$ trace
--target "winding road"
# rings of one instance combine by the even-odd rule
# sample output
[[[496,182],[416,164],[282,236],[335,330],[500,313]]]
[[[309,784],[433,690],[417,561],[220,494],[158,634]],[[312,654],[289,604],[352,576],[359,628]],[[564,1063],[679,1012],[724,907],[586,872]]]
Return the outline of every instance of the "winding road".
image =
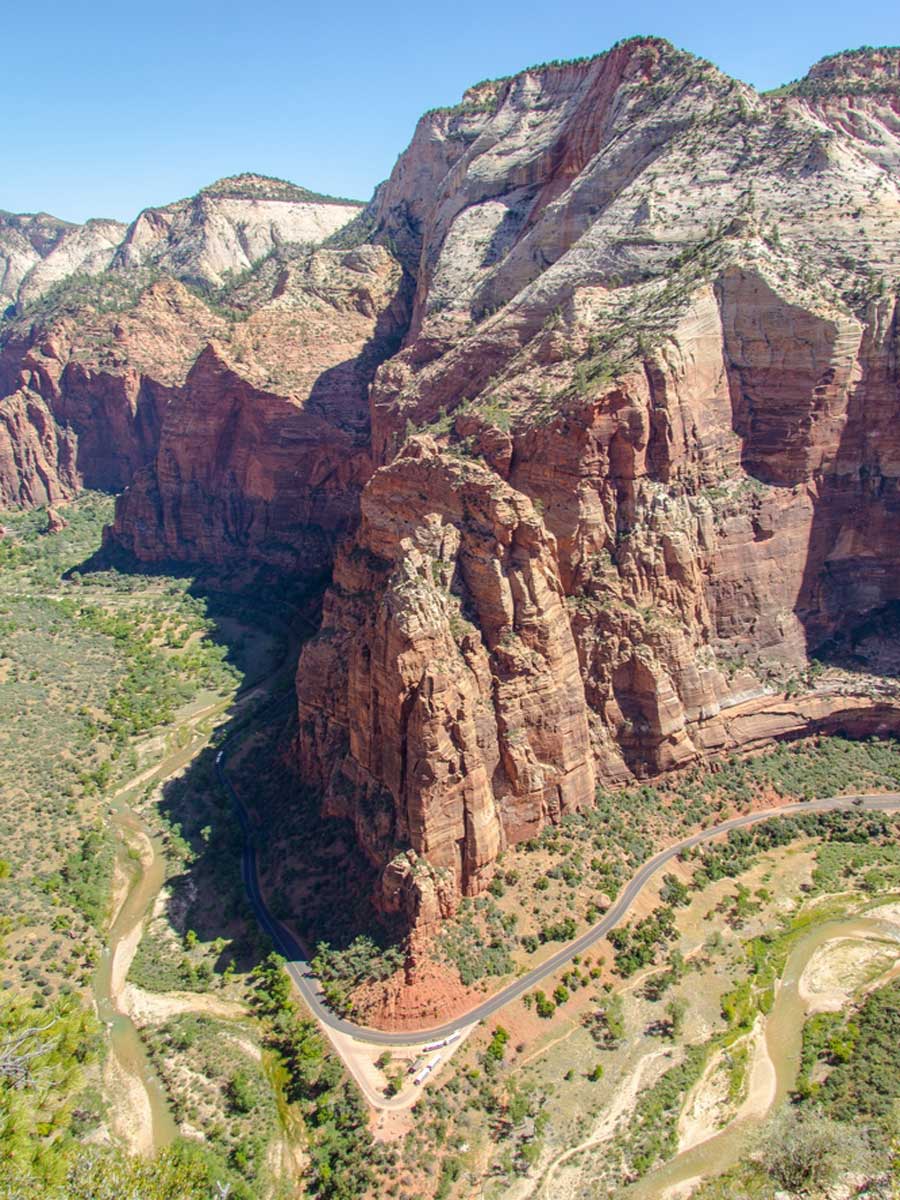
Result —
[[[468,1024],[483,1020],[541,983],[576,955],[585,951],[626,918],[635,900],[655,873],[683,852],[736,829],[747,827],[770,819],[796,813],[823,812],[854,807],[879,812],[900,810],[900,793],[842,796],[791,804],[738,816],[696,833],[660,851],[639,868],[601,920],[532,969],[454,1020],[425,1030],[392,1033],[357,1024],[334,1013],[325,1002],[324,995],[303,947],[289,930],[271,914],[261,893],[249,814],[227,775],[228,746],[242,731],[236,730],[223,741],[215,759],[219,779],[234,803],[243,832],[242,875],[248,896],[259,922],[286,960],[286,968],[315,1017],[329,1028],[374,1045],[397,1047],[420,1045],[425,1039],[441,1040]]]

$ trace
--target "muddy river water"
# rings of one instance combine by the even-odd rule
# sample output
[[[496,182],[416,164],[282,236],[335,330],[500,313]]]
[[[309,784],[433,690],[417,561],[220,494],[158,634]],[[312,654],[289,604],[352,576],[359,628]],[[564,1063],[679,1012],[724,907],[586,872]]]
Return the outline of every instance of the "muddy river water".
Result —
[[[713,1137],[677,1155],[662,1167],[650,1173],[626,1191],[629,1200],[655,1200],[691,1180],[720,1174],[736,1164],[748,1148],[754,1134],[768,1114],[786,1098],[795,1085],[799,1070],[803,1028],[809,1007],[801,995],[799,984],[806,966],[820,947],[834,940],[866,938],[900,945],[900,927],[889,922],[860,916],[827,920],[815,925],[795,943],[791,951],[771,1010],[765,1020],[764,1037],[769,1060],[774,1071],[773,1095],[765,1113],[735,1120]]]
[[[219,698],[210,702],[208,694],[185,711],[176,727],[174,742],[185,741],[110,801],[109,822],[119,836],[118,867],[130,884],[111,926],[93,983],[94,999],[99,1018],[107,1027],[116,1080],[128,1085],[132,1098],[121,1097],[123,1111],[117,1114],[114,1101],[113,1124],[134,1150],[155,1151],[171,1143],[178,1133],[161,1084],[151,1065],[136,1027],[121,1005],[121,992],[146,919],[152,909],[166,878],[165,858],[160,840],[135,809],[146,786],[160,783],[184,767],[206,746],[216,721],[233,703]],[[141,847],[138,861],[128,850]],[[149,1120],[152,1129],[137,1128]]]
[[[94,1002],[100,1019],[107,1027],[114,1085],[130,1094],[113,1097],[113,1126],[133,1150],[150,1153],[169,1145],[179,1133],[161,1084],[146,1053],[137,1029],[122,1005],[122,990],[145,923],[166,880],[166,862],[160,839],[137,811],[147,786],[156,786],[187,766],[207,745],[214,729],[225,715],[233,719],[252,707],[286,679],[290,685],[297,646],[285,625],[285,646],[263,631],[237,627],[257,640],[248,656],[248,678],[236,697],[225,699],[206,692],[181,712],[168,737],[170,752],[121,789],[109,802],[109,822],[119,835],[117,868],[130,883],[113,921],[93,982]],[[134,859],[133,850],[140,846],[139,860]]]
[[[146,787],[163,781],[188,764],[208,742],[217,721],[229,710],[234,717],[244,706],[274,691],[281,671],[266,675],[263,669],[253,685],[246,685],[236,701],[211,700],[209,693],[182,714],[170,746],[182,743],[110,800],[109,821],[120,834],[119,869],[131,881],[111,927],[93,984],[97,1013],[108,1029],[115,1077],[131,1096],[122,1098],[122,1109],[131,1108],[132,1117],[115,1120],[119,1096],[114,1102],[114,1127],[135,1149],[150,1152],[168,1145],[178,1133],[160,1082],[148,1058],[136,1027],[122,1006],[122,988],[144,924],[165,882],[165,859],[161,842],[137,811]],[[863,938],[899,943],[900,927],[888,922],[862,916],[822,921],[809,929],[793,946],[771,1011],[765,1019],[764,1038],[775,1081],[767,1111],[778,1105],[793,1088],[798,1073],[803,1025],[808,1010],[798,987],[804,969],[819,947],[834,939]],[[739,1160],[762,1119],[759,1114],[736,1120],[714,1136],[680,1154],[627,1190],[630,1200],[655,1200],[690,1180],[722,1173]],[[291,684],[290,648],[284,658],[287,681]],[[141,847],[139,862],[128,850]]]

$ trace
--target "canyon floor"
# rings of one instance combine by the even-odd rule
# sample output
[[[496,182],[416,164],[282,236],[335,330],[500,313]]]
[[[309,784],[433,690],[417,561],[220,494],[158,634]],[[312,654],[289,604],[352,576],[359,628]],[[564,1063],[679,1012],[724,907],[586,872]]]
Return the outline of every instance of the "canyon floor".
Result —
[[[4,785],[3,978],[14,1003],[3,1022],[79,1019],[90,1042],[70,1061],[59,1099],[77,1109],[79,1137],[139,1153],[203,1153],[204,1169],[239,1196],[278,1196],[304,1179],[308,1193],[328,1195],[315,1172],[344,1155],[358,1195],[536,1197],[707,1195],[764,1195],[752,1137],[787,1095],[827,1097],[827,1079],[838,1070],[820,1027],[891,991],[900,961],[900,854],[892,815],[854,808],[829,815],[806,810],[690,850],[657,873],[616,930],[477,1026],[468,1026],[463,1014],[597,921],[635,867],[676,836],[806,794],[893,791],[900,780],[900,746],[814,738],[622,795],[624,821],[600,831],[589,819],[570,821],[504,857],[500,886],[465,909],[431,950],[431,970],[456,977],[446,1013],[465,1035],[441,1050],[409,1028],[417,1004],[420,1028],[435,1024],[434,1009],[403,997],[386,946],[349,938],[345,912],[316,958],[339,1009],[394,1030],[400,1046],[389,1048],[314,1027],[291,992],[244,892],[238,819],[217,781],[215,758],[227,735],[235,783],[253,805],[265,897],[280,919],[302,933],[328,931],[324,913],[295,910],[291,897],[313,891],[327,862],[343,878],[352,859],[338,823],[296,855],[297,828],[280,822],[282,774],[257,770],[290,742],[293,714],[282,698],[316,601],[305,599],[307,618],[291,627],[277,594],[263,606],[187,577],[86,570],[110,502],[92,494],[62,510],[65,526],[49,533],[47,513],[5,515],[0,594],[4,634],[0,696],[4,718]],[[271,865],[289,853],[298,872],[306,860],[311,877],[287,882]],[[337,1150],[332,1125],[335,1104],[350,1104]],[[887,1126],[872,1118],[874,1175]],[[366,1101],[348,1101],[341,1063],[360,1087]],[[421,1086],[409,1074],[430,1061],[434,1068]],[[786,1023],[795,1031],[793,1048],[777,1040]],[[383,983],[356,984],[367,971]]]

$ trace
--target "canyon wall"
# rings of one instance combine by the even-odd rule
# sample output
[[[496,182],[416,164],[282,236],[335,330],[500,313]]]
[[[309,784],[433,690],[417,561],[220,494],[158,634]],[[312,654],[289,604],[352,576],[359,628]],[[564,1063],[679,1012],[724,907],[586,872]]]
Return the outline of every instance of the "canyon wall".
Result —
[[[167,403],[174,397],[184,400],[189,373],[211,338],[236,343],[238,369],[256,380],[262,364],[269,364],[265,382],[295,385],[296,355],[285,354],[286,365],[272,363],[271,337],[257,329],[248,334],[247,321],[270,301],[283,297],[281,309],[290,306],[298,270],[294,262],[353,220],[363,206],[316,195],[294,185],[249,174],[211,184],[195,197],[141,213],[129,227],[109,220],[73,225],[43,214],[20,216],[0,213],[0,308],[8,309],[0,330],[0,505],[41,505],[71,499],[83,486],[120,491],[157,456]],[[341,352],[354,362],[371,327],[355,329]],[[339,321],[328,324],[324,339],[334,344],[348,334]],[[374,318],[362,265],[358,302]],[[242,285],[250,300],[231,310],[225,298]],[[328,291],[329,281],[320,269],[319,277],[308,281],[307,293]],[[354,289],[337,280],[338,308]]]
[[[326,811],[346,816],[382,875],[380,903],[427,927],[462,895],[482,890],[500,849],[593,800],[595,784],[651,776],[704,754],[819,728],[870,732],[898,727],[900,711],[864,674],[816,687],[808,670],[810,652],[900,598],[896,418],[898,410],[898,55],[852,56],[771,100],[659,42],[637,40],[586,63],[539,69],[472,90],[457,110],[428,115],[374,205],[375,235],[401,247],[417,288],[403,350],[378,370],[371,391],[374,472],[362,494],[360,527],[339,552],[320,635],[305,648],[297,674],[300,771],[324,793]]]
[[[862,635],[900,600],[900,364],[900,51],[867,49],[822,60],[806,78],[766,96],[658,39],[639,38],[585,61],[546,65],[470,88],[459,105],[425,114],[391,175],[363,212],[257,176],[221,181],[192,200],[144,213],[119,242],[97,286],[4,333],[0,369],[0,497],[19,504],[54,501],[85,485],[125,488],[108,541],[143,559],[271,567],[294,576],[331,576],[320,633],[305,646],[297,674],[299,774],[321,794],[325,812],[346,819],[380,875],[377,903],[423,930],[487,884],[502,848],[593,802],[596,788],[659,773],[711,753],[817,729],[877,734],[900,725],[893,684],[859,650]],[[38,220],[23,236],[42,260],[71,234]],[[845,668],[820,678],[811,654],[840,652]]]
[[[157,453],[122,496],[110,539],[142,560],[272,566],[283,572],[316,577],[330,569],[335,541],[355,525],[361,487],[370,472],[368,386],[377,365],[396,349],[407,318],[403,269],[383,247],[369,245],[345,251],[319,250],[272,269],[245,320],[203,349],[165,413]]]

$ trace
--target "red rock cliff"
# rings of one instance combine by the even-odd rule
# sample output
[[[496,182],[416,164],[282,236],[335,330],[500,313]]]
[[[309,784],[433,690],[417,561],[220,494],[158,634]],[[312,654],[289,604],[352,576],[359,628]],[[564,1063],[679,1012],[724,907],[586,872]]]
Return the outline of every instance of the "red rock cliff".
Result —
[[[486,881],[498,850],[571,808],[591,803],[595,776],[610,781],[658,772],[711,751],[810,728],[878,728],[897,724],[896,709],[858,696],[812,694],[787,703],[780,696],[820,643],[900,597],[898,526],[898,228],[897,53],[853,56],[768,100],[660,41],[633,41],[585,64],[537,69],[470,93],[458,110],[426,118],[375,205],[380,236],[402,237],[417,283],[413,320],[402,351],[378,370],[371,394],[375,470],[362,495],[362,523],[339,555],[320,636],[305,648],[297,675],[301,769],[323,789],[328,810],[350,817],[369,856],[383,868],[382,902],[425,924]]]
[[[56,500],[84,482],[126,483],[111,538],[141,558],[271,565],[294,574],[334,570],[320,634],[305,648],[298,671],[298,763],[331,812],[346,817],[381,874],[378,902],[424,928],[488,881],[500,849],[593,799],[595,784],[654,774],[713,751],[813,728],[875,731],[897,724],[897,707],[870,676],[816,688],[807,672],[811,652],[900,601],[898,286],[900,282],[900,51],[857,51],[822,61],[800,82],[767,97],[658,39],[633,39],[587,61],[541,67],[470,89],[459,106],[429,113],[364,214],[263,216],[252,243],[273,253],[239,278],[234,204],[254,203],[258,181],[148,214],[130,230],[121,270],[180,270],[223,288],[202,298],[169,278],[147,287],[115,313],[107,303],[7,341],[0,365],[0,485],[11,500]],[[283,230],[319,227],[327,216],[335,248],[285,248]]]

